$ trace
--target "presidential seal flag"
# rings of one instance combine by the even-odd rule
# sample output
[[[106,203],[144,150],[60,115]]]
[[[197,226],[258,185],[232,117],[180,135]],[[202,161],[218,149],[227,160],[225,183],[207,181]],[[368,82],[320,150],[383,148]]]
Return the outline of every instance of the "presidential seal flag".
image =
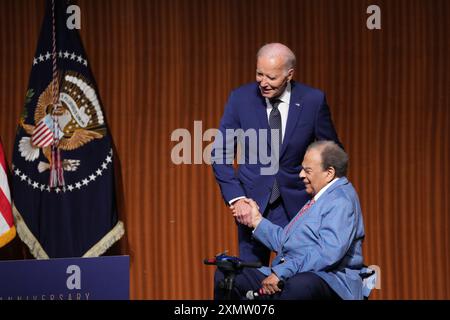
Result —
[[[125,234],[123,224],[118,218],[115,196],[112,141],[106,123],[98,92],[77,29],[69,28],[67,8],[69,4],[64,0],[48,0],[44,20],[32,66],[23,112],[20,116],[14,150],[12,172],[13,212],[19,237],[29,248],[34,257],[40,259],[64,257],[92,257],[101,255]]]
[[[0,247],[2,247],[12,240],[16,234],[16,230],[14,224],[11,208],[11,200],[9,187],[7,173],[7,168],[3,148],[0,138]]]

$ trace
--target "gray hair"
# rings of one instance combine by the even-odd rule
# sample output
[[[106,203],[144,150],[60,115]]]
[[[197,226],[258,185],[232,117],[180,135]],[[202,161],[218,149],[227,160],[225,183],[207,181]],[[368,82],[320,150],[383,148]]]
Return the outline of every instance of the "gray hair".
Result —
[[[257,55],[257,59],[262,56],[273,57],[283,57],[285,60],[285,65],[286,71],[290,69],[294,69],[296,65],[296,58],[294,53],[286,46],[280,43],[268,43],[261,47],[258,51]]]
[[[331,167],[335,168],[336,176],[339,177],[346,176],[348,167],[349,158],[347,154],[338,144],[333,141],[321,140],[323,141],[317,141],[310,144],[307,150],[308,151],[312,149],[319,149],[321,155],[322,161],[322,165],[323,171]]]

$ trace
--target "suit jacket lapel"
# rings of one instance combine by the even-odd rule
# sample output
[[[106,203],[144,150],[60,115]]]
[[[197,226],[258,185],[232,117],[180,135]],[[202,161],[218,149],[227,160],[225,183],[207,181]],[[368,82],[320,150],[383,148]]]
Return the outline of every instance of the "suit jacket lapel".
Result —
[[[299,225],[305,217],[307,215],[311,215],[313,211],[317,208],[316,202],[315,204],[310,207],[312,208],[309,208],[307,212],[306,212],[295,221],[292,220],[294,220],[296,216],[284,227],[283,232],[285,233],[283,246],[288,240],[291,236],[293,234],[297,232],[296,230]],[[293,222],[293,225],[289,227],[290,223],[291,225]],[[285,229],[288,228],[290,229]]]
[[[298,120],[302,112],[301,95],[300,89],[293,80],[291,83],[291,96],[289,106],[288,115],[285,132],[280,154],[280,159],[286,150],[289,140],[296,126]]]
[[[258,92],[257,91],[257,96],[255,104],[255,115],[257,118],[260,124],[260,128],[258,129],[265,129],[267,133],[267,151],[270,155],[270,147],[271,141],[270,128],[267,113],[267,108],[265,99],[260,93],[259,88],[257,88]],[[259,138],[260,131],[256,132]]]
[[[267,115],[266,104],[264,99],[258,99],[258,104],[256,108],[256,116],[258,119],[260,123],[260,128],[263,129],[270,131],[270,129]],[[269,142],[271,141],[269,140],[268,140]]]
[[[270,129],[267,114],[267,108],[265,99],[261,94],[260,90],[258,86],[256,86],[256,99],[255,103],[256,109],[256,116],[258,119],[260,123],[260,128],[262,129],[266,129],[270,131]]]
[[[291,96],[289,105],[288,116],[285,131],[283,142],[281,148],[280,155],[280,159],[286,150],[289,140],[293,133],[299,118],[300,118],[302,111],[302,106],[301,102],[302,94],[300,87],[293,81],[291,83]],[[268,121],[266,101],[264,97],[260,93],[258,87],[256,110],[256,116],[260,123],[262,129],[266,129],[268,133],[267,140],[269,148],[268,150],[270,151],[271,138],[269,122]]]

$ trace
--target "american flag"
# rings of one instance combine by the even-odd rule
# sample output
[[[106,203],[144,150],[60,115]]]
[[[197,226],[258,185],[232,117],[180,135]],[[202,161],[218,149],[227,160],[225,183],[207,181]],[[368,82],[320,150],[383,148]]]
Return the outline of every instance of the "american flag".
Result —
[[[16,232],[13,219],[11,208],[11,200],[6,170],[6,166],[4,154],[2,145],[0,140],[0,247],[5,245],[15,237]]]
[[[53,142],[54,141],[53,128],[53,120],[51,116],[47,115],[40,121],[39,122],[35,128],[32,135],[32,143],[33,145],[41,148],[50,146]]]

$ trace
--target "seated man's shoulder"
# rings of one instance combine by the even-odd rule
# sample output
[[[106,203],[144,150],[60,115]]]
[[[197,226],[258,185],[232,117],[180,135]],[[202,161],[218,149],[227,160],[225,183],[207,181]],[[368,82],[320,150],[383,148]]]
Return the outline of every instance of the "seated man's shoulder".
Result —
[[[344,205],[348,203],[350,204],[352,202],[351,198],[347,192],[343,189],[340,188],[333,191],[333,192],[329,194],[327,202],[328,204],[333,206],[340,205]]]
[[[333,190],[328,194],[328,198],[326,202],[329,206],[333,206],[334,207],[338,206],[342,207],[349,206],[353,206],[353,202],[355,199],[356,194],[353,188],[347,184],[347,185],[338,186],[338,187]]]

